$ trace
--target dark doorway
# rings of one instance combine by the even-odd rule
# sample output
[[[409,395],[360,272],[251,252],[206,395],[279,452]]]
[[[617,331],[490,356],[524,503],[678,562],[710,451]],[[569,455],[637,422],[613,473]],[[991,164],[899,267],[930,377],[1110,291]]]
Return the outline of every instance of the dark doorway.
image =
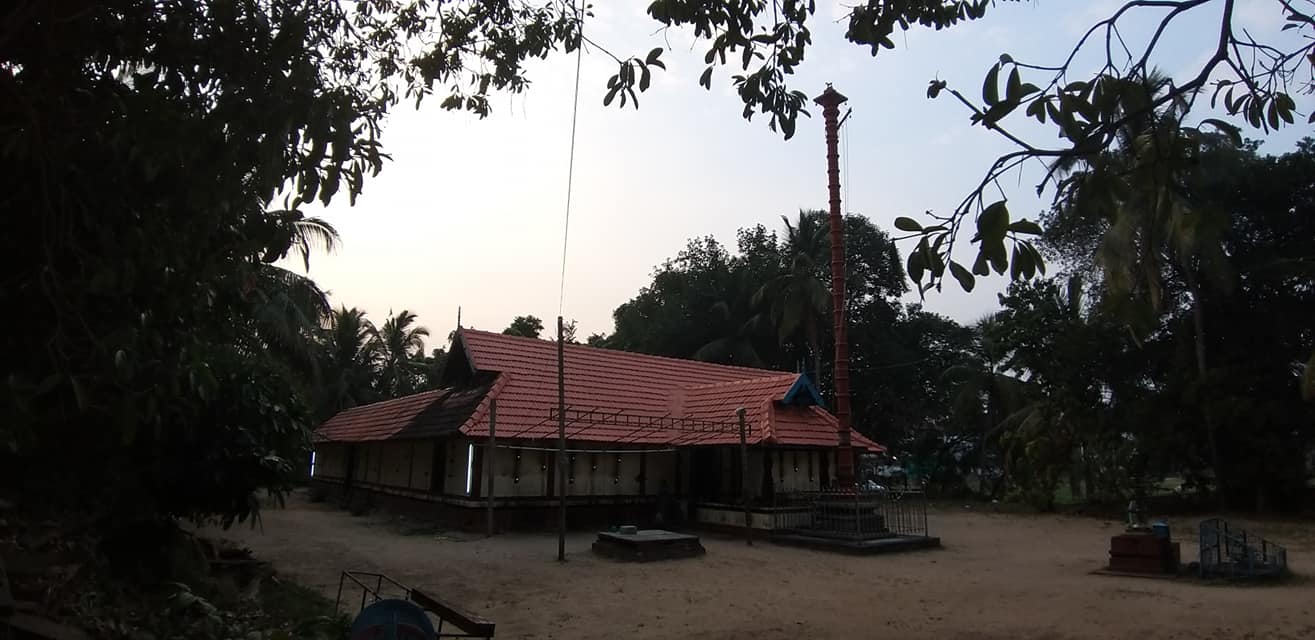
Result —
[[[690,489],[690,495],[697,500],[709,501],[719,499],[721,492],[721,473],[719,452],[714,448],[694,448],[691,453],[692,481]]]

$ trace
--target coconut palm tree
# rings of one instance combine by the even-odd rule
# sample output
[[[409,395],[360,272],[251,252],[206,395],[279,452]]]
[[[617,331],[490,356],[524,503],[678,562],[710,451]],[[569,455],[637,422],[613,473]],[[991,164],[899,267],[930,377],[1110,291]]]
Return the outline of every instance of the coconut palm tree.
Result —
[[[977,433],[977,448],[979,491],[985,488],[985,476],[988,442],[1010,423],[1008,419],[1026,407],[1025,397],[1026,383],[1003,370],[1008,354],[995,338],[998,322],[995,316],[986,316],[977,322],[974,328],[973,350],[976,354],[970,359],[946,369],[941,380],[954,389],[951,401],[952,413]],[[993,496],[998,493],[999,485],[990,490]]]
[[[786,229],[785,238],[781,246],[785,269],[782,274],[760,286],[753,295],[751,303],[755,308],[765,308],[766,318],[776,329],[777,337],[781,345],[793,342],[802,356],[812,355],[815,382],[821,380],[821,340],[830,303],[830,292],[819,276],[819,261],[830,251],[826,244],[829,229],[820,213],[801,210],[794,225],[786,215],[781,217]]]
[[[321,358],[322,392],[316,406],[318,418],[324,419],[343,409],[377,400],[376,385],[382,360],[377,328],[367,319],[364,311],[354,308],[349,309],[344,306],[332,312],[326,327],[321,331]]]
[[[377,339],[380,354],[381,370],[379,385],[384,394],[390,397],[398,397],[412,393],[418,388],[424,367],[423,360],[424,338],[429,336],[429,330],[425,327],[416,325],[417,314],[404,309],[395,315],[390,315],[378,332]]]
[[[304,381],[314,384],[318,377],[318,356],[317,333],[332,311],[327,296],[310,278],[273,264],[275,260],[289,252],[297,252],[308,269],[310,254],[316,247],[330,252],[338,245],[337,231],[326,222],[317,218],[303,218],[299,212],[291,211],[275,216],[276,221],[283,224],[290,240],[285,250],[264,256],[243,280],[242,295],[250,305],[248,316],[241,320],[248,323],[252,349],[269,353]]]
[[[1199,158],[1210,145],[1221,144],[1225,136],[1207,136],[1198,129],[1180,126],[1187,104],[1173,101],[1161,110],[1130,118],[1120,130],[1118,148],[1057,166],[1056,171],[1069,174],[1061,183],[1056,215],[1097,221],[1104,229],[1094,256],[1103,273],[1106,305],[1129,322],[1135,335],[1145,335],[1154,329],[1161,314],[1169,307],[1173,283],[1187,293],[1193,322],[1194,350],[1198,376],[1204,380],[1208,371],[1205,309],[1203,298],[1208,292],[1225,293],[1231,288],[1233,276],[1222,243],[1229,224],[1229,214],[1194,196],[1192,183],[1201,180]],[[1168,87],[1168,80],[1153,72],[1139,83],[1111,80],[1122,84],[1107,89],[1141,93],[1147,103]],[[1220,456],[1214,421],[1204,403],[1202,407],[1212,465],[1220,478]]]
[[[717,292],[708,294],[714,301],[710,307],[713,330],[711,335],[720,336],[701,346],[691,357],[697,360],[753,367],[766,367],[767,363],[755,343],[758,337],[768,331],[765,318],[760,314],[754,312],[754,288],[747,272],[741,270],[729,275],[729,285]]]

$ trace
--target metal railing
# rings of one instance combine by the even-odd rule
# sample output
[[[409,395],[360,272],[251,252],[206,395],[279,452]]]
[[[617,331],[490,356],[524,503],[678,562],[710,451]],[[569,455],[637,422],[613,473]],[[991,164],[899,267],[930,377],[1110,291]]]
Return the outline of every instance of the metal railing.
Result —
[[[1231,526],[1224,519],[1215,518],[1200,522],[1200,569],[1203,577],[1224,577],[1235,578],[1258,577],[1279,577],[1287,574],[1287,557],[1285,548],[1262,537],[1250,534],[1243,529]]]
[[[773,502],[773,529],[777,531],[792,531],[822,533],[834,536],[859,539],[898,536],[928,537],[927,502],[923,491],[882,489],[871,491],[832,491],[781,493],[776,495]]]
[[[348,570],[341,573],[335,607],[336,614],[343,604],[343,591],[349,581],[361,589],[360,611],[370,603],[389,598],[407,600],[421,607],[436,623],[436,638],[479,638],[490,639],[494,637],[495,626],[492,622],[464,611],[415,589],[406,586],[381,573]],[[444,630],[445,624],[457,630]]]

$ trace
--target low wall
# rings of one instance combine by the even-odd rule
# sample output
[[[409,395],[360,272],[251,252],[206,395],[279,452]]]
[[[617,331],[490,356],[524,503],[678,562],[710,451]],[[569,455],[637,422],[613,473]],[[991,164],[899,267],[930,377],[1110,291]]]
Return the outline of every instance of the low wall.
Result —
[[[359,482],[352,484],[350,496],[344,496],[342,482],[336,479],[316,478],[311,485],[326,493],[327,500],[346,506],[360,504],[410,516],[466,531],[484,531],[487,527],[487,501],[461,496],[442,495]],[[567,527],[571,529],[595,529],[621,525],[652,526],[657,507],[655,498],[642,496],[578,496],[567,498]],[[502,497],[494,499],[494,523],[496,531],[540,531],[554,529],[558,524],[559,508],[557,498]]]
[[[743,529],[744,523],[744,512],[742,506],[708,503],[695,504],[694,511],[694,524],[701,526],[719,529]],[[783,509],[768,507],[751,507],[749,512],[751,527],[756,530],[770,531],[774,529],[779,513],[798,511],[790,508]]]

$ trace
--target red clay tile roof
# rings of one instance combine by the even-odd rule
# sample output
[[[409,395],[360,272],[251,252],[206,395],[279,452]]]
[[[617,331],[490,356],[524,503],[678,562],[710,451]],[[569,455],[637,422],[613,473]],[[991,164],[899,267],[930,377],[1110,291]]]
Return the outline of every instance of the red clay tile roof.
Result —
[[[798,378],[798,374],[722,365],[595,348],[581,345],[564,345],[566,406],[577,411],[619,415],[608,424],[568,423],[567,433],[570,440],[611,443],[707,445],[739,443],[738,430],[681,430],[663,418],[690,419],[735,425],[735,409],[745,407],[750,442],[802,446],[836,446],[836,419],[818,407],[786,407],[778,403]],[[463,329],[458,337],[472,367],[478,372],[498,372],[498,385],[489,396],[497,398],[497,433],[500,438],[549,439],[557,437],[557,420],[549,418],[549,409],[557,405],[557,346],[555,342]],[[482,404],[460,430],[470,437],[488,436],[487,401]],[[876,451],[885,449],[854,432],[853,444]],[[651,425],[654,420],[665,423],[666,428]]]
[[[348,441],[352,442],[394,439],[434,437],[455,433],[471,416],[478,416],[481,408],[487,406],[487,397],[491,388],[497,391],[497,381],[486,379],[465,389],[447,389],[427,391],[400,398],[359,406],[342,411],[316,429],[313,435],[316,441]]]
[[[698,362],[575,345],[564,346],[567,410],[609,419],[567,422],[569,440],[615,444],[682,445],[739,444],[736,409],[746,408],[747,442],[795,446],[835,447],[838,442],[835,417],[820,407],[788,406],[781,402],[800,374]],[[463,329],[453,350],[462,349],[475,375],[470,384],[459,388],[431,391],[345,410],[317,428],[315,440],[362,441],[443,436],[458,431],[470,437],[487,437],[490,401],[497,399],[497,436],[509,439],[554,439],[557,435],[557,421],[549,417],[549,410],[557,406],[556,342]],[[853,445],[873,451],[885,449],[854,431]]]
[[[444,394],[445,390],[432,390],[408,396],[355,407],[341,411],[320,426],[315,432],[316,440],[362,441],[381,440],[388,438],[401,430],[422,411]]]

